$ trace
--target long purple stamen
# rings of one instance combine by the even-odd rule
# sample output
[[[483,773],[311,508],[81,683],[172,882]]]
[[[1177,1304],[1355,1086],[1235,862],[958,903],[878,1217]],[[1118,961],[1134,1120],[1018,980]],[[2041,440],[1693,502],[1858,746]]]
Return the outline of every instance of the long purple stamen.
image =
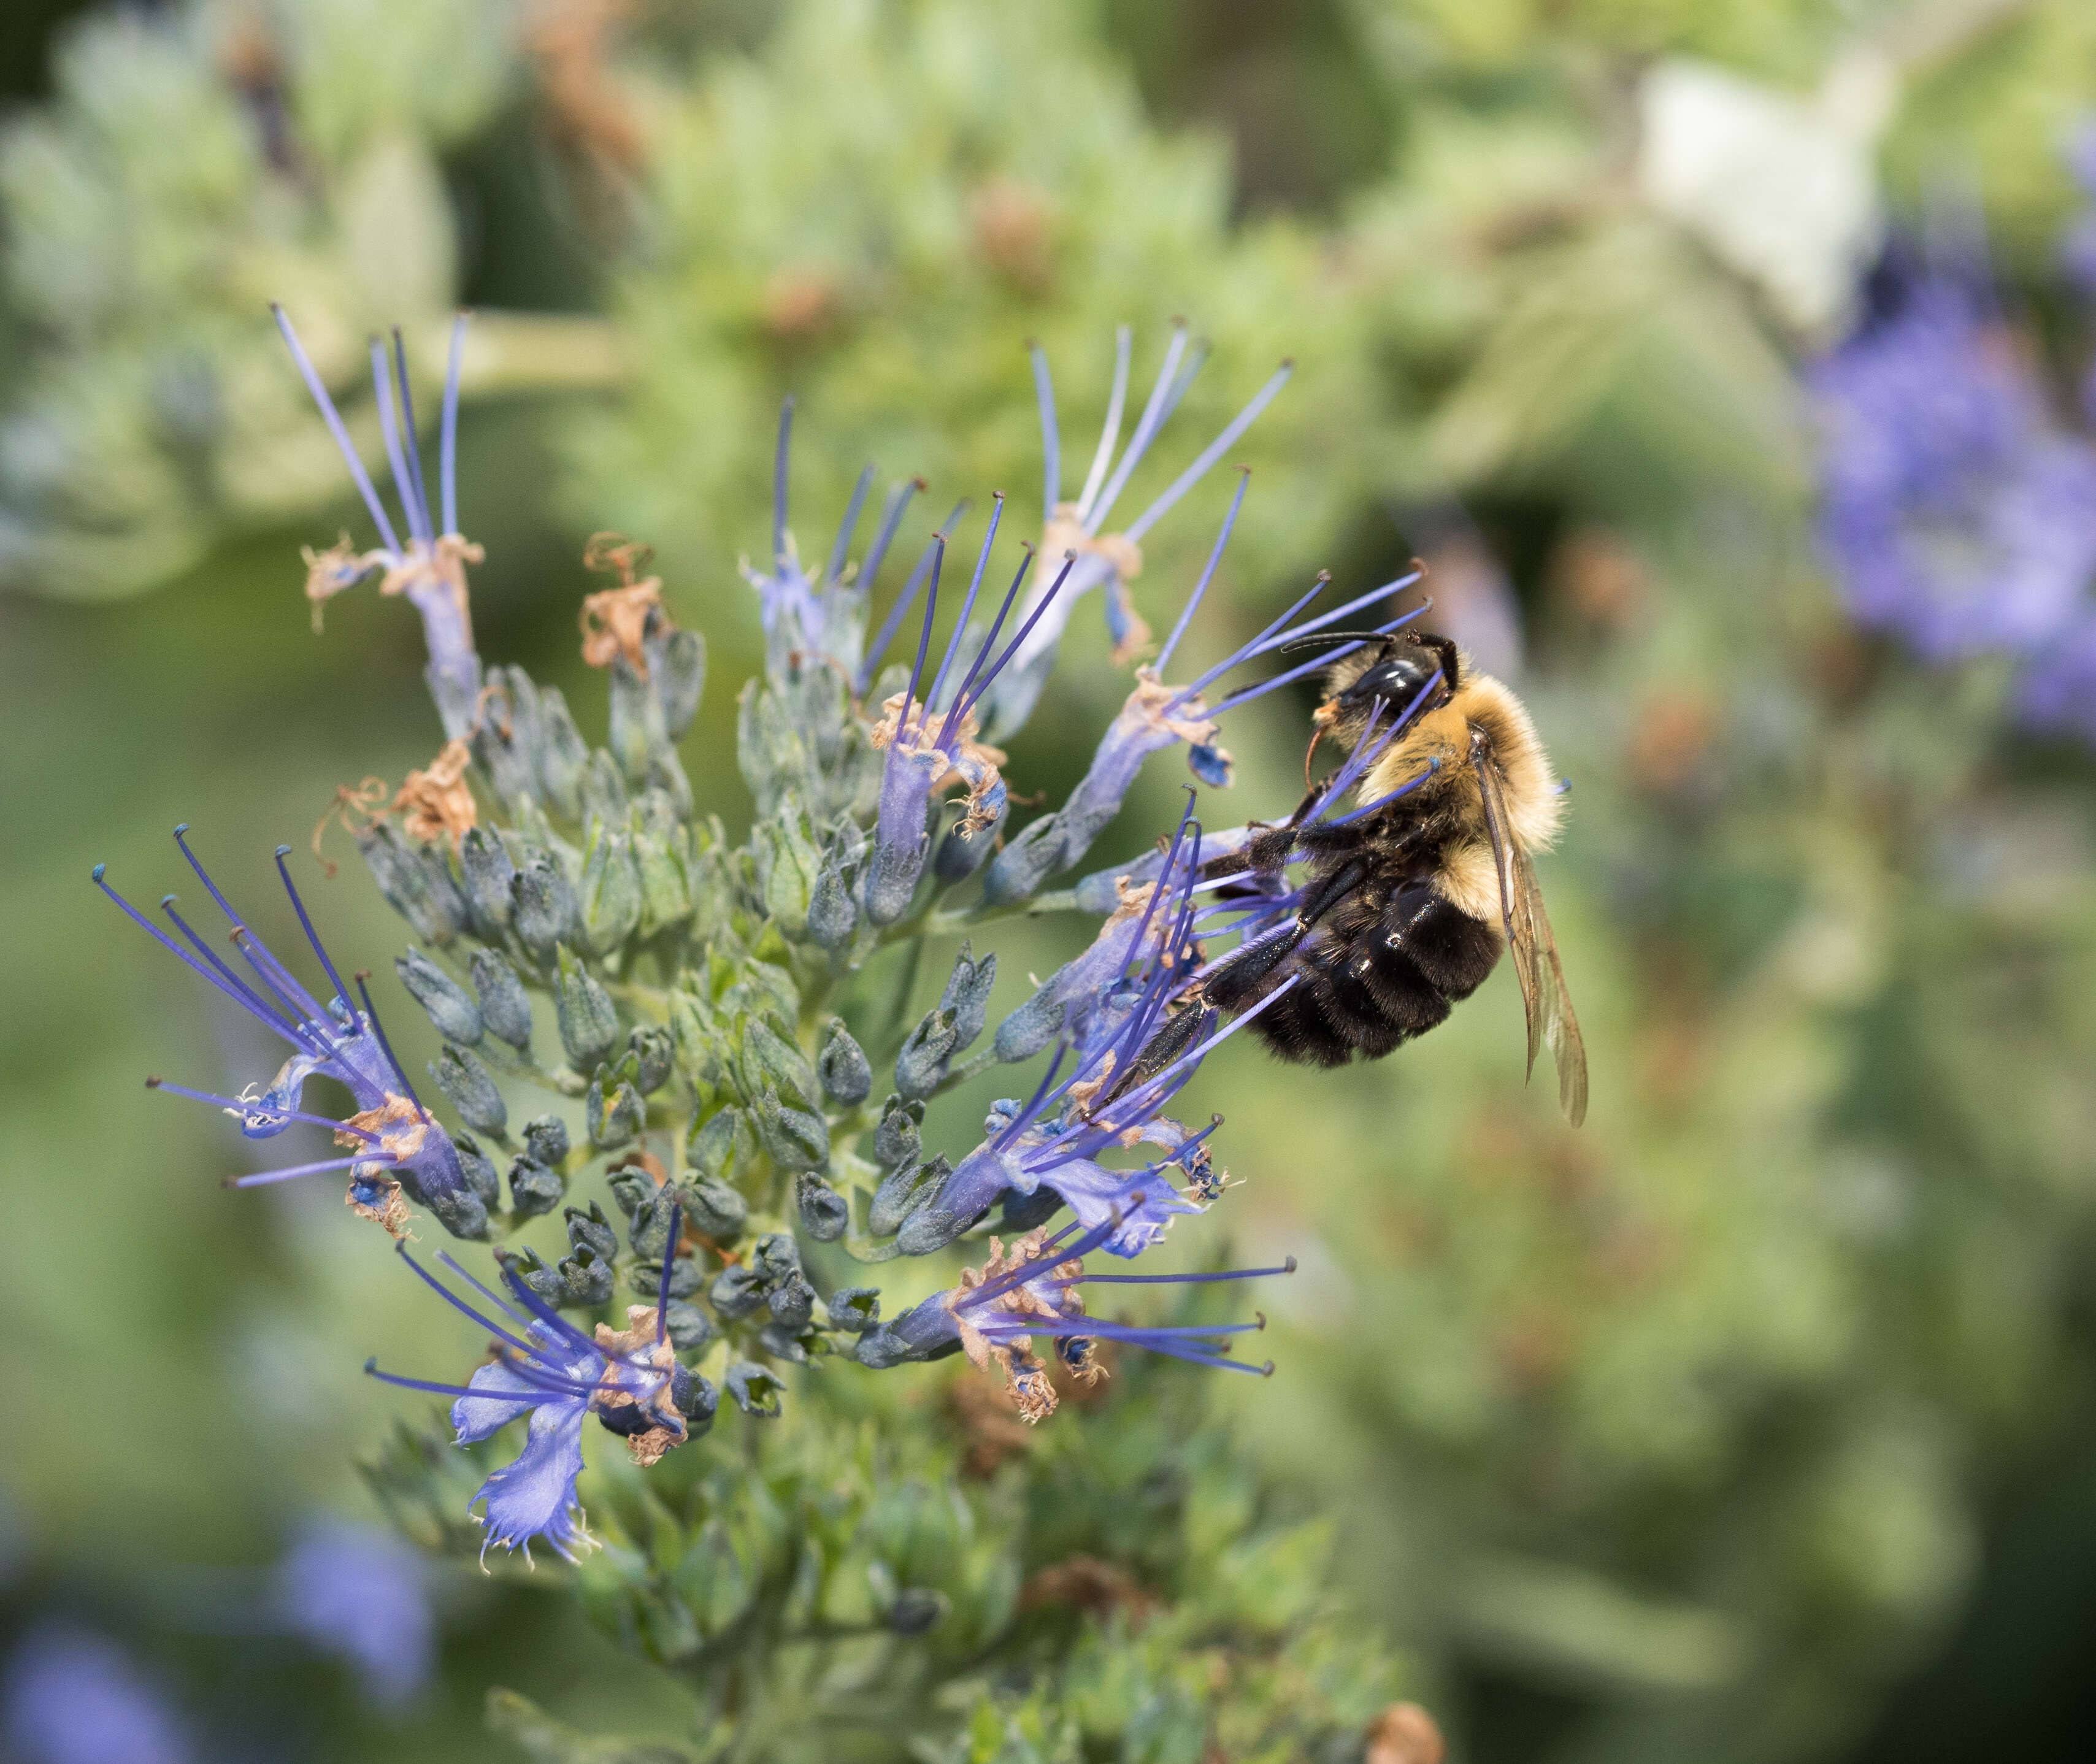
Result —
[[[666,1338],[666,1311],[670,1299],[670,1290],[681,1232],[681,1203],[673,1202],[668,1224],[668,1233],[658,1291],[657,1336],[658,1344]]]
[[[824,585],[826,600],[839,583],[845,568],[849,551],[875,471],[874,465],[869,464],[862,469],[848,503],[825,573]]]
[[[972,708],[1007,666],[1055,599],[1074,566],[1075,557],[1070,555],[1030,615],[981,679],[972,695],[963,705],[963,710]]]
[[[993,504],[985,538],[981,545],[966,596],[941,664],[926,699],[927,710],[939,700],[976,605],[1005,504],[1002,491],[993,493]]]
[[[1282,631],[1330,583],[1330,571],[1321,571],[1310,588],[1247,644],[1221,662],[1209,668],[1179,691],[1171,703],[1175,706],[1203,691],[1207,685],[1242,661],[1259,653],[1262,644]]]
[[[1075,1277],[1066,1284],[1193,1284],[1233,1281],[1293,1274],[1297,1269],[1297,1260],[1292,1255],[1281,1265],[1268,1268],[1191,1273],[1155,1274],[1085,1274]]]
[[[1083,517],[1086,535],[1095,535],[1164,421],[1178,365],[1188,341],[1188,332],[1182,322],[1175,324],[1165,360],[1128,446],[1102,491],[1097,504],[1088,509]]]
[[[422,1282],[457,1310],[490,1333],[529,1356],[536,1351],[530,1343],[511,1334],[509,1330],[461,1299],[418,1263],[402,1243],[395,1252]]]
[[[1404,797],[1425,784],[1439,771],[1441,763],[1437,757],[1428,761],[1426,769],[1402,785],[1327,824],[1335,827],[1345,826]]]
[[[1039,410],[1043,445],[1044,520],[1051,517],[1060,499],[1061,476],[1059,426],[1049,365],[1045,351],[1037,342],[1029,346]]]
[[[374,1162],[391,1168],[394,1161],[386,1156],[363,1154],[331,1160],[320,1161],[228,1179],[224,1185],[234,1188],[249,1188]]]
[[[913,478],[893,490],[887,499],[873,544],[854,582],[854,591],[868,594],[913,495],[926,487],[923,479]],[[960,512],[958,509],[954,518],[958,520]]]
[[[862,697],[870,690],[879,662],[942,552],[943,539],[951,534],[972,505],[968,498],[956,504],[947,521],[928,545],[905,585],[904,590],[883,622],[863,661],[856,688]]]
[[[419,444],[403,337],[399,325],[392,328],[394,365],[409,473],[403,498],[413,505],[412,525],[417,526],[425,544],[433,548],[435,536],[430,517],[426,482],[419,452]]]
[[[775,570],[786,558],[788,513],[788,479],[791,428],[796,399],[789,393],[782,403],[775,450],[773,511],[773,557]]]
[[[1132,328],[1125,325],[1117,327],[1116,340],[1116,368],[1107,411],[1103,426],[1101,437],[1076,509],[1076,518],[1084,521],[1103,485],[1118,443],[1129,378],[1132,345]]]
[[[370,342],[370,361],[382,434],[395,491],[403,506],[412,539],[421,538],[421,524],[407,476],[405,458],[401,446],[386,351],[382,342],[374,336]]]
[[[104,866],[98,863],[90,872],[93,881],[135,923],[210,984],[245,1008],[249,1008],[247,998],[229,982],[155,926],[104,881]],[[287,1032],[279,1029],[301,1051],[312,1052],[310,1045]],[[272,1028],[278,1027],[273,1020],[264,1018]]]
[[[1207,592],[1229,539],[1248,487],[1249,468],[1241,468],[1239,482],[1210,557],[1170,634],[1151,666],[1159,677]]]
[[[464,341],[469,315],[462,311],[455,318],[451,335],[440,428],[440,491],[445,533],[457,533],[456,478],[457,417]]]
[[[1321,670],[1363,646],[1362,640],[1356,640],[1275,675],[1231,693],[1210,710],[1212,718],[1263,696],[1304,675]],[[1374,628],[1376,635],[1388,635],[1416,621],[1426,609],[1422,607]]]
[[[332,400],[281,305],[272,303],[271,309],[297,366],[336,443],[388,552],[398,557],[403,551],[381,500]]]
[[[1192,487],[1241,436],[1292,377],[1293,363],[1285,363],[1223,431],[1125,531],[1131,542],[1139,540]]]
[[[212,949],[174,908],[175,895],[170,894],[163,897],[159,906],[200,955],[231,985],[251,1012],[289,1039],[316,1052],[324,1051],[324,1046],[304,1022],[290,1018],[255,990]]]
[[[1203,1059],[1216,1046],[1235,1033],[1299,983],[1301,976],[1295,974],[1220,1031],[1209,1037],[1147,1081],[1146,1085],[1121,1100],[1121,1111],[1127,1118],[1120,1125],[1109,1128],[1103,1120],[1097,1124],[1115,1134],[1155,1111],[1155,1101],[1149,1094],[1160,1089],[1176,1074]]]
[[[974,684],[1030,570],[1035,554],[1031,545],[1022,540],[1023,557],[1006,596],[967,671],[955,690],[953,703],[942,725],[936,744],[945,749],[971,701],[969,689]]]
[[[907,736],[914,713],[918,710],[917,691],[928,653],[936,609],[945,549],[945,536],[935,534],[933,541],[935,550],[919,644],[905,696],[895,740],[897,747]]]
[[[288,845],[279,845],[274,854],[280,875],[310,945],[345,1008],[348,1002],[347,992],[326,953],[299,895],[289,875],[285,860],[293,849]]]

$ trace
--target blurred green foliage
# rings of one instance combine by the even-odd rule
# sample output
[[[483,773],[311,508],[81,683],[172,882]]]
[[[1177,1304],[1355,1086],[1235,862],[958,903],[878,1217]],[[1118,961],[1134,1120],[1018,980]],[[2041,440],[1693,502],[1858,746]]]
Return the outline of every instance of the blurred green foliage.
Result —
[[[2002,730],[1997,680],[1932,675],[1858,641],[1814,573],[1809,433],[1792,378],[1810,341],[1642,194],[1633,167],[1637,81],[1653,56],[1705,56],[1793,93],[1860,38],[1899,45],[1924,10],[1880,4],[1357,0],[1279,7],[1255,30],[1182,6],[640,8],[628,36],[517,48],[523,13],[444,0],[382,16],[343,0],[100,22],[62,42],[51,96],[0,153],[9,279],[0,561],[12,583],[50,597],[162,585],[127,608],[8,600],[0,663],[11,710],[1,858],[21,923],[33,927],[5,1030],[10,1155],[0,1193],[63,1256],[31,1255],[18,1234],[0,1295],[13,1343],[2,1395],[23,1444],[5,1470],[32,1565],[1,1592],[123,1606],[144,1561],[266,1554],[273,1527],[301,1500],[352,1498],[350,1461],[398,1408],[355,1376],[364,1353],[426,1346],[428,1321],[338,1248],[347,1227],[288,1196],[273,1211],[210,1187],[227,1151],[209,1123],[170,1116],[131,1088],[190,1038],[184,977],[111,946],[81,876],[102,857],[142,867],[177,813],[230,852],[298,837],[338,781],[421,762],[431,744],[410,632],[352,600],[309,647],[294,544],[329,536],[343,502],[260,303],[275,295],[331,343],[332,377],[368,325],[437,319],[461,289],[494,308],[530,279],[518,264],[560,259],[601,292],[602,329],[541,333],[552,353],[510,371],[589,394],[483,401],[469,414],[463,504],[494,556],[480,585],[483,651],[577,682],[572,607],[583,583],[557,560],[591,527],[621,526],[652,539],[683,619],[716,641],[718,678],[754,650],[734,554],[762,544],[778,396],[802,400],[796,503],[805,539],[867,456],[939,496],[1011,490],[1029,518],[1038,479],[1023,339],[1040,337],[1061,371],[1067,452],[1102,403],[1112,327],[1181,312],[1216,353],[1178,421],[1210,430],[1291,353],[1303,370],[1242,456],[1255,466],[1227,621],[1244,632],[1321,564],[1346,587],[1431,547],[1421,510],[1458,498],[1504,571],[1531,661],[1519,683],[1574,785],[1563,854],[1542,867],[1592,1056],[1595,1102],[1578,1135],[1519,1087],[1520,1025],[1509,980],[1391,1061],[1305,1073],[1234,1045],[1204,1075],[1196,1102],[1228,1102],[1238,1229],[1304,1265],[1278,1317],[1274,1381],[1199,1395],[1168,1369],[1065,1416],[1022,1462],[956,1498],[876,1463],[850,1405],[766,1448],[780,1524],[835,1572],[902,1508],[933,1510],[958,1603],[1077,1555],[1168,1593],[1171,1605],[1026,1620],[1069,1626],[1033,1695],[990,1686],[954,1715],[974,1758],[1107,1755],[1220,1670],[1319,1681],[1255,1694],[1283,1711],[1330,1706],[1360,1728],[1375,1675],[1330,1613],[1376,1618],[1461,1757],[1483,1761],[2048,1754],[2002,1723],[2015,1700],[2058,1711],[2003,1640],[2096,1578],[2089,1538],[2096,862],[2086,756],[2020,744]],[[1916,50],[1880,162],[1896,203],[1937,179],[1975,180],[2018,299],[2046,310],[2061,129],[2096,96],[2096,38],[2075,0],[1927,10],[1970,15],[1940,47]],[[406,1730],[311,1733],[314,1757],[517,1756],[473,1732],[489,1683],[516,1687],[495,1726],[540,1758],[675,1757],[590,1736],[680,1731],[683,1696],[570,1628],[555,1599],[511,1589],[461,1611],[446,1689]],[[1117,692],[1070,667],[1019,753],[1017,788],[1073,776]],[[1285,812],[1299,784],[1305,702],[1277,705],[1239,745],[1236,818]],[[1300,1588],[1317,1517],[1336,1538],[1331,1587],[1230,1630],[1234,1563],[1295,1538],[1276,1581]],[[675,1562],[714,1547],[701,1522],[609,1485],[592,1500],[625,1547]],[[294,170],[277,166],[251,90],[223,50],[235,15],[266,20]],[[2023,1539],[1984,1583],[1988,1627],[1933,1682],[1901,1678],[1943,1644],[1994,1539]],[[360,887],[325,897],[339,945],[377,953],[398,939]],[[1185,580],[1207,514],[1189,509],[1138,598],[1155,615]],[[120,1436],[82,1440],[81,1380],[127,1394]],[[1147,779],[1124,819],[1120,850],[1152,832],[1177,787]],[[201,1644],[168,1643],[203,1700],[234,1700]],[[1186,1494],[1168,1526],[1129,1492],[1160,1465]],[[911,1413],[924,1450],[958,1451],[962,1424],[940,1409]],[[1232,1452],[1184,1417],[1201,1395],[1232,1411]],[[703,804],[721,699],[686,748]],[[1231,1757],[1298,1744],[1286,1727],[1223,1743]],[[1133,1529],[1058,1531],[1072,1512]]]

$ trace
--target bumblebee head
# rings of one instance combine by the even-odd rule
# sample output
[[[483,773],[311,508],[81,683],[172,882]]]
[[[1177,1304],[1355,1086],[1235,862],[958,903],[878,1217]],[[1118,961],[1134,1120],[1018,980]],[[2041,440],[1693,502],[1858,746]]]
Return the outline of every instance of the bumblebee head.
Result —
[[[1406,630],[1366,645],[1335,663],[1327,677],[1328,696],[1314,717],[1321,734],[1327,731],[1351,747],[1365,731],[1378,700],[1385,705],[1382,727],[1388,728],[1390,718],[1405,712],[1431,683],[1434,690],[1419,706],[1420,714],[1439,708],[1460,684],[1461,659],[1453,641]]]

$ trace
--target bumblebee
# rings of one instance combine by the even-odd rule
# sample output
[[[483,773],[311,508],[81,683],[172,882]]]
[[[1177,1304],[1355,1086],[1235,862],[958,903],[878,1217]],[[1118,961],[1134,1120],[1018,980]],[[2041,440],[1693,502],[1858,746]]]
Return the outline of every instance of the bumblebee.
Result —
[[[1472,671],[1452,641],[1408,631],[1363,646],[1333,664],[1310,749],[1333,736],[1359,760],[1409,710],[1412,718],[1359,773],[1354,815],[1329,823],[1317,819],[1331,786],[1313,787],[1288,823],[1257,827],[1242,849],[1203,867],[1210,879],[1245,874],[1238,898],[1294,895],[1294,917],[1254,936],[1209,973],[1206,997],[1221,1009],[1239,1014],[1294,982],[1250,1024],[1282,1059],[1329,1066],[1382,1056],[1443,1021],[1482,983],[1510,946],[1526,1011],[1529,1071],[1546,1042],[1555,1055],[1561,1107],[1575,1126],[1584,1116],[1588,1087],[1584,1048],[1531,858],[1557,834],[1563,807],[1546,755],[1525,706],[1500,681]],[[1282,879],[1287,864],[1308,862],[1306,879],[1292,885]]]

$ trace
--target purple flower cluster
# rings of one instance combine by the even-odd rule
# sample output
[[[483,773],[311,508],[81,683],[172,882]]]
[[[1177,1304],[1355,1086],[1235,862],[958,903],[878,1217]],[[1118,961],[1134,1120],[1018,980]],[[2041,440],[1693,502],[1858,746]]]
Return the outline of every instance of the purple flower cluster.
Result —
[[[1918,262],[1896,255],[1879,273],[1871,315],[1852,337],[1814,365],[1808,376],[1822,429],[1820,541],[1852,616],[1862,627],[1897,635],[1931,663],[1944,665],[1992,653],[2015,659],[2015,711],[2027,726],[2096,738],[2096,443],[2063,420],[2033,358],[2002,310],[1982,264]],[[2070,229],[2062,251],[2071,278],[2096,292],[2096,206]],[[2096,198],[2096,132],[2078,138],[2069,161],[2085,188]]]

